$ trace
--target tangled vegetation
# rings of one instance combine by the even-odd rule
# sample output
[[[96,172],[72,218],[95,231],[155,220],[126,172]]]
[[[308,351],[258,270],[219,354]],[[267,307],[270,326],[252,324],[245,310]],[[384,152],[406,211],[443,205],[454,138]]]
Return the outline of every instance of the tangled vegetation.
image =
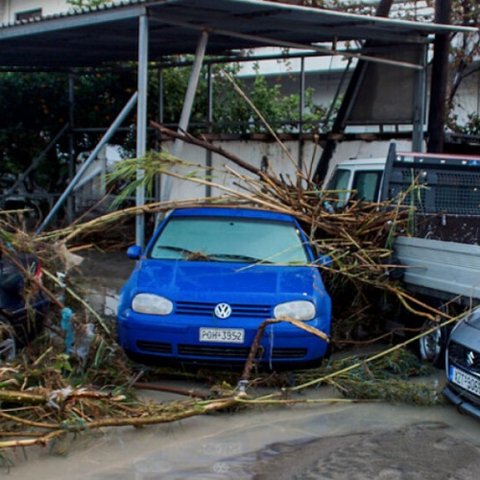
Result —
[[[311,402],[326,403],[339,399],[298,399],[296,392],[321,384],[333,385],[340,394],[355,401],[368,399],[405,402],[423,405],[439,401],[433,386],[407,382],[409,376],[425,374],[425,370],[412,355],[397,346],[365,358],[353,358],[334,362],[322,369],[295,373],[295,387],[281,375],[275,377],[258,371],[253,363],[245,367],[244,374],[221,376],[210,374],[211,384],[208,392],[181,402],[153,404],[139,399],[133,387],[140,379],[149,383],[156,378],[154,370],[147,373],[131,364],[115,341],[114,325],[93,310],[71,283],[64,287],[54,272],[64,270],[76,260],[67,249],[75,245],[78,250],[88,234],[109,229],[121,219],[131,217],[140,211],[160,212],[171,208],[173,204],[151,204],[144,207],[116,211],[86,223],[80,223],[38,236],[29,235],[4,218],[1,236],[18,249],[35,253],[43,261],[44,279],[42,285],[26,271],[25,276],[52,299],[53,307],[42,334],[24,348],[15,361],[0,366],[0,398],[2,425],[0,432],[0,449],[48,444],[69,435],[106,427],[147,425],[170,422],[215,411],[269,403],[273,405]],[[334,212],[325,206],[333,200],[334,192],[321,192],[303,176],[300,183],[275,176],[272,172],[258,172],[249,176],[230,170],[241,187],[237,192],[217,184],[226,193],[210,201],[271,209],[296,215],[307,230],[314,245],[334,259],[331,266],[318,265],[327,277],[333,298],[349,290],[359,306],[365,305],[370,290],[377,290],[399,299],[411,308],[432,319],[449,318],[411,297],[388,275],[390,252],[386,245],[395,228],[408,219],[403,209],[394,203],[383,209],[378,206],[354,201],[340,211]],[[151,153],[144,161],[145,180],[161,171],[185,179],[178,171],[178,166],[195,172],[193,166],[168,155]],[[261,397],[255,396],[255,386],[263,382],[273,387],[273,394]],[[136,160],[121,164],[121,174],[124,178],[139,165]],[[191,173],[185,178],[189,181],[214,184],[213,180]],[[75,314],[65,325],[65,306],[74,310]],[[86,352],[81,349],[85,337],[91,338]],[[335,335],[354,335],[338,327]],[[73,338],[69,339],[69,327]]]

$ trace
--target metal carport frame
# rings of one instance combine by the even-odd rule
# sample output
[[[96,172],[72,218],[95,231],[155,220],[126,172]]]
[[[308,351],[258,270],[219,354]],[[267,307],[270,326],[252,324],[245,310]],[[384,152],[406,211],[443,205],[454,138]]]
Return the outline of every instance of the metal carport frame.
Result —
[[[195,68],[190,79],[182,115],[182,127],[186,130],[197,81],[195,71],[199,72],[204,54],[225,54],[233,50],[254,48],[260,46],[285,46],[333,54],[350,55],[335,49],[336,41],[355,40],[400,41],[404,43],[427,43],[429,34],[453,32],[476,32],[475,28],[428,24],[328,11],[315,8],[257,0],[160,0],[156,1],[132,0],[85,11],[67,13],[29,22],[6,25],[0,28],[0,68],[4,70],[28,69],[39,70],[66,70],[77,67],[97,67],[109,62],[138,61],[137,144],[137,156],[142,157],[146,153],[147,109],[147,82],[149,62],[160,60],[163,56],[198,52]],[[143,245],[143,217],[139,216],[136,225],[136,241]],[[144,205],[144,192],[140,188],[137,192],[137,205]],[[326,49],[318,44],[322,42],[332,42],[332,48]],[[402,64],[408,68],[423,69],[422,65]],[[361,57],[371,61],[385,61],[378,58]],[[140,178],[143,172],[139,170],[137,174]]]

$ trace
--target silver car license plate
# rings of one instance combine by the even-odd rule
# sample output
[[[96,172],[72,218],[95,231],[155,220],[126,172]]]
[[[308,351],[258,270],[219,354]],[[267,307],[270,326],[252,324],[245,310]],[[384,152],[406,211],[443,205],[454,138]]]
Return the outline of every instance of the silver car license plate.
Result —
[[[220,328],[211,328],[201,327],[199,330],[199,342],[236,343],[240,344],[244,342],[244,329]]]
[[[449,378],[451,382],[480,397],[480,379],[463,371],[451,366],[449,373]]]

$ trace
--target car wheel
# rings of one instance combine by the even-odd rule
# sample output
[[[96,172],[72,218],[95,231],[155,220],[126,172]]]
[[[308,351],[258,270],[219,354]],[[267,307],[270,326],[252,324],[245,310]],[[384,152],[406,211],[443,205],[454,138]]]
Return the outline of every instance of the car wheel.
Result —
[[[9,362],[13,361],[16,355],[17,348],[13,329],[10,324],[0,321],[0,364],[5,362]]]
[[[443,368],[445,365],[445,353],[448,336],[448,330],[444,327],[442,328],[438,328],[422,336],[418,341],[418,354],[421,360],[426,361],[438,368]],[[422,327],[422,332],[426,332],[436,326],[436,323],[431,321],[426,321]]]

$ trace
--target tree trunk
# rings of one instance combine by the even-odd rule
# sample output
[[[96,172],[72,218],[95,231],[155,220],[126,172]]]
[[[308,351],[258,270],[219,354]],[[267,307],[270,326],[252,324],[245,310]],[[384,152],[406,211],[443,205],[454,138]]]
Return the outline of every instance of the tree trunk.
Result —
[[[448,75],[448,64],[449,34],[436,34],[434,44],[434,53],[431,76],[431,88],[429,114],[428,129],[428,143],[427,148],[428,152],[437,153],[443,152],[444,148],[444,134],[447,110],[446,108]],[[436,0],[435,9],[435,23],[450,24],[451,0]]]

